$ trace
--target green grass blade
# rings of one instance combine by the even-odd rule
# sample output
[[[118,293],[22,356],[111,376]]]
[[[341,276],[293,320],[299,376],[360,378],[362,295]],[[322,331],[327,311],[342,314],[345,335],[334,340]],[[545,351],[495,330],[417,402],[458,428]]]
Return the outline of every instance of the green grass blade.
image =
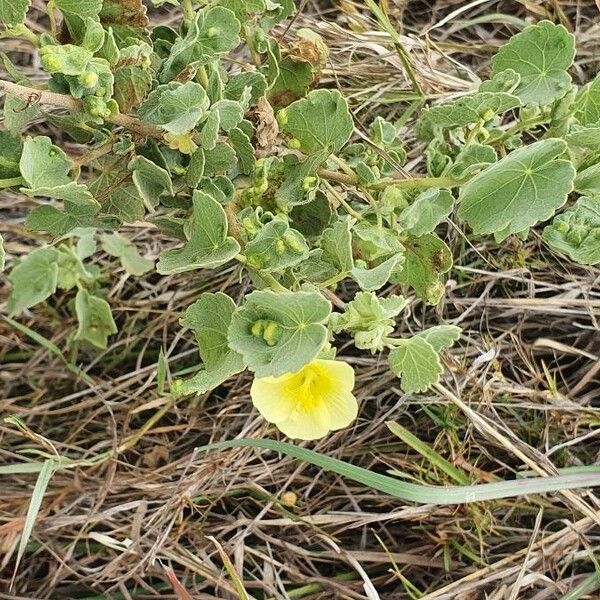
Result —
[[[26,474],[31,473],[39,473],[44,467],[45,463],[37,462],[31,462],[27,463],[20,463],[9,465],[4,465],[0,466],[0,475]]]
[[[451,505],[490,500],[571,489],[600,486],[600,465],[593,471],[547,477],[540,477],[464,486],[424,486],[400,481],[390,476],[379,474],[289,443],[266,439],[240,439],[211,444],[198,448],[205,451],[239,447],[250,447],[276,451],[346,477],[373,489],[383,492],[403,500],[426,504]]]
[[[469,482],[467,475],[440,455],[429,445],[422,441],[404,427],[397,423],[391,421],[386,423],[388,429],[405,443],[420,454],[433,465],[438,468],[461,485],[467,485]]]

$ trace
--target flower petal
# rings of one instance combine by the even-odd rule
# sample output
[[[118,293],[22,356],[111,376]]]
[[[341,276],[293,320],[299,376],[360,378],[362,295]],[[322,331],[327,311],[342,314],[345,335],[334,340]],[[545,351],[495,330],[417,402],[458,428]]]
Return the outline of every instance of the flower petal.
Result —
[[[319,439],[325,436],[330,430],[328,419],[329,415],[320,410],[313,410],[308,412],[295,411],[289,418],[276,424],[277,428],[290,438],[308,441]]]
[[[340,391],[334,394],[330,394],[323,398],[323,405],[326,407],[329,414],[329,430],[338,430],[346,427],[352,423],[356,418],[358,413],[358,402],[352,393],[347,391]]]
[[[278,423],[287,419],[293,411],[297,403],[296,399],[285,391],[285,382],[287,376],[277,377],[255,378],[252,384],[250,393],[253,404],[267,421],[273,423]]]
[[[351,391],[354,387],[355,381],[355,376],[353,368],[347,363],[342,361],[335,360],[318,359],[312,362],[323,372],[328,376],[330,380],[334,380],[337,388],[347,391]]]

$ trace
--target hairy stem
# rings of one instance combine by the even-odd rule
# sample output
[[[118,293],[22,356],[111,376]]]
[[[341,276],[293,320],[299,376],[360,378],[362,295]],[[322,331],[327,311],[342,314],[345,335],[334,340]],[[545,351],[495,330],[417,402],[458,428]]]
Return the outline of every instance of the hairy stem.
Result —
[[[4,80],[0,80],[0,91],[18,98],[28,105],[33,105],[37,104],[72,110],[82,110],[82,103],[71,96],[25,86]],[[162,139],[164,133],[161,129],[145,123],[133,116],[122,114],[118,114],[107,119],[107,121],[113,124],[127,129],[146,137],[152,137],[158,139]]]

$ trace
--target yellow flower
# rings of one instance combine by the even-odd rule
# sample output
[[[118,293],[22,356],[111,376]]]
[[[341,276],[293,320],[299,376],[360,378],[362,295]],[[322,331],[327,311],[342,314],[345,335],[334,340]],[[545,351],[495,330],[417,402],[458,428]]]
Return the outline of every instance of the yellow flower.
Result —
[[[179,151],[184,154],[192,154],[198,147],[193,140],[193,133],[175,134],[168,132],[163,135],[165,140],[171,149]]]
[[[278,377],[255,378],[251,388],[251,397],[254,405],[265,419],[274,424],[288,437],[304,440],[314,440],[325,436],[329,431],[341,429],[349,425],[357,417],[358,405],[352,391],[354,384],[354,373],[351,365],[340,361],[316,359],[306,365],[298,372],[285,374]]]

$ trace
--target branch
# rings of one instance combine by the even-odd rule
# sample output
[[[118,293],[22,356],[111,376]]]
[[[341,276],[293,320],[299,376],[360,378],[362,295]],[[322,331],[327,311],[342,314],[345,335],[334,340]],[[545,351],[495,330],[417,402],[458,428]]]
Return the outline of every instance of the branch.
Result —
[[[18,98],[29,106],[38,104],[72,110],[82,110],[82,103],[78,100],[71,97],[71,96],[25,86],[4,80],[0,80],[0,91]],[[150,137],[158,139],[163,139],[163,130],[143,122],[135,117],[123,114],[118,114],[105,120],[115,125],[120,126],[146,137]]]

